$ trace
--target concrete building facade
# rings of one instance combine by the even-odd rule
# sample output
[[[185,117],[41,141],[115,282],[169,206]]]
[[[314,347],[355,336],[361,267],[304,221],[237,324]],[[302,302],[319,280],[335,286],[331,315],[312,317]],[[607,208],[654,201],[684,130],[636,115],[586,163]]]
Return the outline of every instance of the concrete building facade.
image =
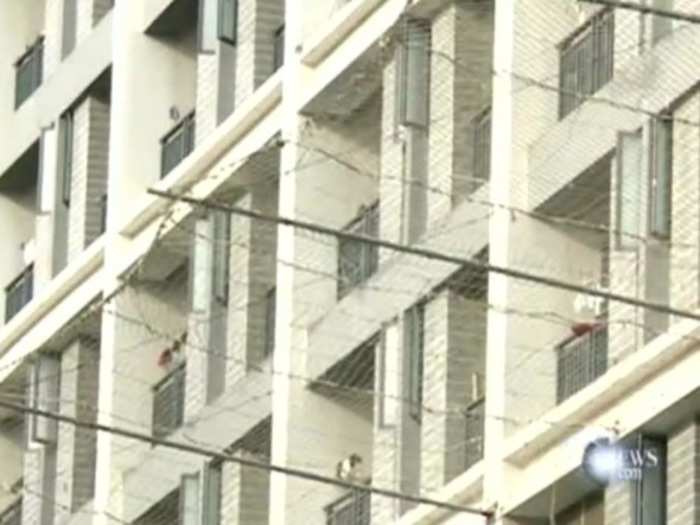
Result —
[[[0,407],[0,525],[133,524],[261,525],[508,524],[663,525],[700,524],[698,329],[700,293],[700,55],[700,24],[624,9],[562,0],[0,0],[0,216],[5,234],[0,241],[0,400],[150,436],[151,442]],[[624,454],[646,458],[629,479],[597,484],[581,463],[587,446],[598,438],[610,438]],[[279,466],[463,507],[460,511],[255,467],[254,463]],[[248,217],[246,212],[306,221],[424,251],[420,254]],[[626,302],[506,274],[505,268],[627,298]],[[223,461],[166,446],[163,439],[233,455],[249,463]],[[689,0],[640,0],[641,4],[700,15],[700,7]],[[156,196],[149,188],[209,202],[207,207]]]

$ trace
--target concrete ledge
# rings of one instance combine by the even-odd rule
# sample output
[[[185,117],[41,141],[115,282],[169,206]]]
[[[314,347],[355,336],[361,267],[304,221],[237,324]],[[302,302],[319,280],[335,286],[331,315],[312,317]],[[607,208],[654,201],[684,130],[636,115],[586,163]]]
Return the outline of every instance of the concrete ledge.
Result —
[[[271,372],[249,371],[247,375],[229,389],[218,399],[203,409],[196,423],[187,424],[166,438],[173,441],[202,443],[206,447],[219,452],[243,436],[257,424],[271,414]],[[137,468],[124,474],[124,490],[126,494],[139,496],[129,498],[130,505],[125,508],[123,518],[129,524],[179,485],[182,475],[200,470],[206,460],[203,456],[158,446],[150,449],[143,455]],[[270,367],[269,359],[262,368],[266,370]]]
[[[20,363],[22,359],[50,340],[53,335],[81,311],[92,300],[101,294],[103,285],[101,268],[103,261],[105,236],[99,238],[86,249],[79,258],[67,267],[29,302],[0,332],[0,382],[4,381]]]
[[[231,115],[167,176],[155,184],[153,188],[163,191],[178,193],[186,191],[199,181],[211,175],[212,171],[223,169],[225,159],[231,156],[226,154],[238,145],[246,135],[263,126],[267,117],[273,115],[276,132],[280,130],[281,118],[274,110],[281,104],[281,77],[279,71],[272,76],[242,105]],[[138,211],[117,228],[120,233],[128,237],[134,237],[156,218],[172,203],[152,195],[145,195],[137,207]],[[235,171],[229,166],[229,172]],[[225,182],[218,179],[219,183]]]

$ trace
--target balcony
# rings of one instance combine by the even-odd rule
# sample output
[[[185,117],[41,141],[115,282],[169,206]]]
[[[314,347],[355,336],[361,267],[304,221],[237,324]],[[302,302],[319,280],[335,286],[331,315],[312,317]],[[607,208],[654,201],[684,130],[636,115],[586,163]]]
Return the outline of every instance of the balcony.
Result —
[[[29,303],[33,296],[33,265],[30,265],[13,281],[5,288],[5,323],[9,322],[25,305]]]
[[[274,34],[273,49],[273,72],[275,72],[283,66],[284,60],[284,38],[285,40],[284,24],[276,30]]]
[[[475,185],[489,180],[490,176],[491,127],[491,108],[489,107],[480,112],[473,121],[474,130],[473,139],[474,143],[473,164],[473,174]]]
[[[17,499],[0,514],[0,525],[21,525],[22,521],[22,499],[21,497]]]
[[[591,326],[588,331],[578,336],[573,336],[562,343],[557,349],[557,404],[562,402],[592,382],[607,371],[608,337],[607,324],[599,323]]]
[[[370,493],[365,491],[356,490],[347,494],[325,507],[326,519],[326,525],[370,525]]]
[[[15,63],[15,109],[19,108],[36,90],[42,84],[43,72],[43,37],[40,37]]]
[[[166,176],[173,169],[187,156],[191,153],[194,148],[195,128],[195,114],[192,112],[181,120],[161,141],[161,178]]]
[[[153,401],[152,432],[154,438],[161,438],[168,435],[177,429],[182,425],[184,417],[185,372],[185,363],[181,363],[153,387]]]
[[[338,249],[338,285],[337,294],[339,299],[345,296],[354,288],[365,281],[378,270],[378,251],[377,246],[362,242],[340,239]],[[346,232],[372,237],[378,237],[379,223],[379,212],[378,201],[365,210],[345,228]]]
[[[468,406],[466,410],[466,418],[465,441],[466,445],[465,454],[465,470],[467,470],[472,466],[480,461],[483,457],[484,448],[483,444],[484,434],[485,398],[481,398]]]

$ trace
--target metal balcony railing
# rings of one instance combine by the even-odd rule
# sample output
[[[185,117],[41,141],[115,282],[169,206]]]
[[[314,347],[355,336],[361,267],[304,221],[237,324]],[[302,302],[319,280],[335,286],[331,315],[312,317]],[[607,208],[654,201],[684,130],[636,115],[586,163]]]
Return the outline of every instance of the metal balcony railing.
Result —
[[[608,331],[606,324],[598,324],[581,336],[569,338],[557,348],[557,400],[558,404],[577,392],[607,371]]]
[[[484,425],[485,405],[485,399],[482,398],[468,405],[466,412],[465,453],[465,471],[478,462],[483,458]]]
[[[12,504],[5,508],[5,510],[0,513],[0,525],[21,525],[22,521],[21,519],[22,513],[22,498],[20,497],[12,503]]]
[[[167,436],[182,425],[184,416],[185,374],[185,362],[179,365],[153,387],[153,404],[152,427],[153,436],[158,438]]]
[[[41,84],[43,77],[43,38],[39,38],[15,63],[15,109],[19,108],[25,100],[27,100]]]
[[[273,53],[273,72],[277,71],[283,65],[284,61],[284,41],[285,37],[284,24],[276,30],[274,34]]]
[[[194,148],[195,130],[195,113],[192,112],[181,120],[161,141],[161,177],[164,177],[182,161],[185,157],[191,153]]]
[[[340,239],[338,246],[338,298],[342,298],[352,289],[366,280],[378,270],[378,246],[367,243]],[[378,237],[379,229],[379,210],[378,201],[365,210],[352,222],[344,229],[348,232],[371,237]]]
[[[370,492],[359,490],[354,490],[325,507],[326,517],[326,525],[370,525]]]
[[[473,138],[474,144],[472,169],[475,184],[479,184],[482,181],[488,181],[490,177],[490,162],[491,140],[491,108],[489,107],[480,112],[474,120],[473,124],[474,133]]]
[[[5,322],[9,322],[33,297],[33,265],[30,265],[13,281],[5,288]]]

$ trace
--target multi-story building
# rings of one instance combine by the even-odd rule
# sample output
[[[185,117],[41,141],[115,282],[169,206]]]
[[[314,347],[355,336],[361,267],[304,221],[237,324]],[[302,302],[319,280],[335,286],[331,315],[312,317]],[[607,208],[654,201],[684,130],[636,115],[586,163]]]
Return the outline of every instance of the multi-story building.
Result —
[[[60,414],[63,420],[6,408],[0,411],[0,525],[111,524],[486,524],[525,524],[648,525],[700,523],[700,445],[697,323],[700,249],[700,24],[633,10],[553,0],[0,0],[0,216],[2,220],[0,283],[6,284],[0,304],[0,400]],[[582,457],[588,442],[604,435],[654,460],[628,479],[603,486],[584,473]],[[266,463],[334,479],[360,457],[357,483],[484,512],[460,511],[257,467]],[[420,250],[421,254],[253,218],[244,210],[314,223]],[[700,15],[700,7],[688,0],[644,0],[643,5]],[[163,440],[233,455],[248,462],[221,461],[169,446]],[[148,193],[149,188],[226,206],[200,206]],[[91,422],[152,437],[153,442],[89,428]]]

